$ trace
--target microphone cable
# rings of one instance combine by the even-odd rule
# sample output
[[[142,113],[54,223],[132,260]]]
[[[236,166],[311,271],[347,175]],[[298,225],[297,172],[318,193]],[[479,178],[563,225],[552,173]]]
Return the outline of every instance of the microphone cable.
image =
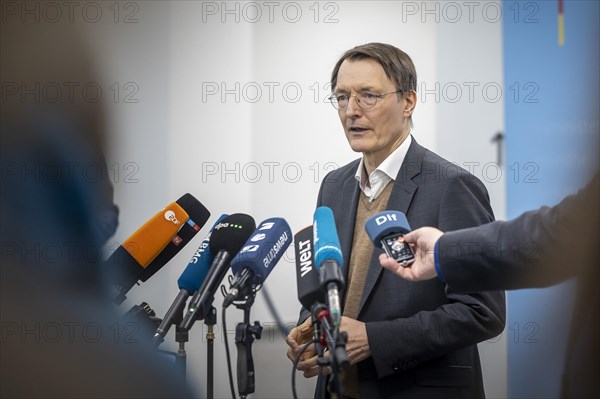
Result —
[[[236,399],[235,390],[233,379],[231,364],[230,354],[228,342],[226,323],[226,308],[224,305],[222,308],[222,324],[223,328],[226,354],[229,382],[232,398],[232,399]]]
[[[261,291],[264,299],[266,303],[268,311],[275,321],[283,337],[287,336],[288,332],[288,328],[286,324],[281,317],[268,291],[266,287],[262,287]]]
[[[296,384],[295,376],[296,374],[296,368],[302,355],[307,349],[311,345],[315,344],[319,342],[318,340],[313,338],[313,339],[306,344],[305,345],[297,355],[293,363],[291,381],[292,387],[293,399],[297,399]]]

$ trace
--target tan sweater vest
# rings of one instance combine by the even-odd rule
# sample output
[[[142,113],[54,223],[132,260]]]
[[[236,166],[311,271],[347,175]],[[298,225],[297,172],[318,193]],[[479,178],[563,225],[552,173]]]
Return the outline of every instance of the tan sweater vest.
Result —
[[[365,281],[367,274],[374,247],[367,234],[364,227],[365,221],[370,217],[385,210],[394,184],[391,180],[381,193],[374,201],[370,202],[364,193],[361,191],[358,203],[354,230],[353,241],[350,258],[347,285],[343,315],[353,319],[357,319]],[[344,397],[355,398],[359,398],[357,365],[353,365],[347,373],[342,378]]]

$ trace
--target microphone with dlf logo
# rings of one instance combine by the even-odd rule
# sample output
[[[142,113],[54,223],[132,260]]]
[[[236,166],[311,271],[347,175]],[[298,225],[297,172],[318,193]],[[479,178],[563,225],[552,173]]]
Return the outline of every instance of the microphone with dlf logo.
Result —
[[[365,229],[369,237],[375,246],[384,249],[388,256],[396,260],[401,266],[406,267],[414,262],[414,255],[410,246],[401,239],[405,234],[411,231],[411,229],[405,214],[399,211],[384,211],[373,216],[365,222]]]

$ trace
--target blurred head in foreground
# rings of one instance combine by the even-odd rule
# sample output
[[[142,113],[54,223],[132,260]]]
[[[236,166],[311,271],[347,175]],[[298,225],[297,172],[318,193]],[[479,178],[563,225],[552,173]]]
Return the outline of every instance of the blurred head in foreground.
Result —
[[[1,223],[0,311],[2,315],[0,362],[0,397],[179,397],[190,396],[184,380],[159,358],[156,350],[145,346],[138,326],[120,319],[109,302],[105,299],[101,249],[117,228],[118,209],[113,202],[113,191],[103,156],[105,117],[100,99],[93,91],[98,82],[76,23],[23,23],[18,18],[4,20],[1,26],[1,140],[2,178],[0,215]]]

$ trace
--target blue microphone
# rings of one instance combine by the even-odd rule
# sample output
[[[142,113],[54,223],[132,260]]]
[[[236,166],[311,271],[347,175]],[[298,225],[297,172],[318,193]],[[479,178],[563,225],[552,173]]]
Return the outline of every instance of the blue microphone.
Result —
[[[411,231],[411,229],[405,214],[399,211],[383,211],[369,218],[365,223],[365,229],[367,234],[375,246],[384,249],[388,256],[396,260],[401,266],[406,267],[414,262],[414,255],[410,246],[399,239],[405,234]]]
[[[177,281],[180,291],[158,327],[155,333],[153,340],[155,345],[160,345],[174,322],[174,318],[181,312],[189,296],[194,294],[199,288],[205,279],[212,263],[213,259],[209,246],[210,239],[215,226],[217,225],[225,218],[230,215],[224,214],[219,217],[206,237],[200,245]]]
[[[228,306],[234,301],[242,299],[254,291],[258,285],[262,284],[283,255],[292,241],[292,233],[288,224],[283,218],[270,218],[260,224],[231,262],[231,268],[234,275],[234,279],[230,286],[230,290],[223,303],[224,308]]]
[[[339,326],[341,319],[341,314],[340,295],[344,288],[344,280],[342,272],[343,259],[333,213],[330,208],[322,206],[317,208],[314,213],[313,231],[314,245],[314,267],[319,273],[319,278],[322,289],[327,292],[328,304],[332,322],[335,327]]]

